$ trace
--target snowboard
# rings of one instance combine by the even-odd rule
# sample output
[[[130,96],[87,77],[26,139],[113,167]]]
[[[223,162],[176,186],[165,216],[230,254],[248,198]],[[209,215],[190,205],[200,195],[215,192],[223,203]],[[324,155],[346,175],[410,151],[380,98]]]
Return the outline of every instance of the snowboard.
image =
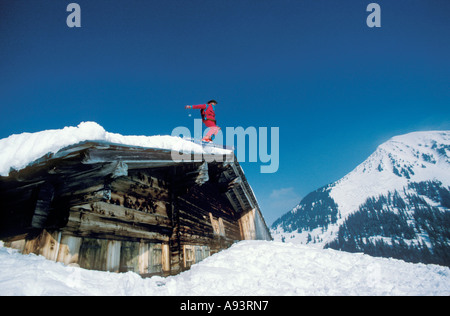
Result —
[[[216,144],[212,142],[209,142],[198,139],[186,137],[183,138],[183,139],[200,145],[203,147],[210,147],[223,149],[230,150],[234,151],[234,147],[225,145]]]

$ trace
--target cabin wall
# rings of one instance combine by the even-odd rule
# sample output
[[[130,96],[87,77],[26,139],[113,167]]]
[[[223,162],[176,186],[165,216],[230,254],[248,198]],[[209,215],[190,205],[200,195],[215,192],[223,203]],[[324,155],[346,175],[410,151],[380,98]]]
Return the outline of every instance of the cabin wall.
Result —
[[[67,186],[63,184],[58,186],[57,198],[54,202],[53,217],[67,217],[62,228],[50,230],[35,230],[39,233],[25,234],[8,239],[6,245],[19,249],[24,253],[33,253],[44,256],[48,259],[89,269],[118,272],[133,271],[144,275],[151,274],[171,274],[171,264],[169,242],[172,231],[172,221],[166,209],[172,204],[169,200],[169,187],[167,183],[148,174],[139,172],[131,172],[129,176],[112,179],[103,179],[92,181],[85,180],[84,185],[76,185],[72,182]],[[32,206],[34,198],[28,193],[29,203]],[[27,192],[36,192],[33,196],[39,196],[39,190],[34,189]],[[32,216],[28,216],[29,223]],[[66,212],[61,205],[67,208]],[[24,227],[30,224],[25,223]]]
[[[49,170],[42,170],[37,167],[23,179],[12,180],[0,189],[0,220],[0,232],[6,236],[6,245],[19,249],[25,254],[34,253],[55,261],[88,269],[116,272],[132,271],[144,275],[173,275],[187,269],[192,265],[242,239],[254,239],[258,237],[258,210],[253,210],[244,214],[240,213],[247,205],[238,201],[241,207],[237,208],[224,193],[230,189],[226,180],[221,174],[223,166],[210,166],[207,183],[197,184],[198,164],[183,164],[166,168],[133,169],[122,163],[98,163],[92,164],[80,163],[80,159],[92,156],[80,154],[53,166],[44,166]],[[122,172],[116,172],[116,165],[121,167]]]
[[[252,210],[241,216],[240,220],[239,218],[239,223],[242,239],[247,240],[252,240],[256,239],[255,217],[255,209],[252,209]]]
[[[67,225],[64,228],[64,232],[71,235],[70,239],[77,238],[82,240],[77,243],[73,241],[74,247],[66,246],[69,250],[77,255],[71,254],[71,258],[78,257],[77,264],[85,268],[105,271],[120,272],[133,271],[144,275],[153,274],[171,274],[169,241],[172,230],[172,221],[167,212],[168,206],[170,209],[169,188],[167,183],[144,172],[130,172],[129,176],[116,178],[101,185],[95,185],[72,194],[70,198],[71,203]]]
[[[193,186],[180,193],[174,194],[171,183],[157,178],[148,171],[131,171],[128,175],[105,181],[94,181],[77,187],[72,184],[69,189],[60,186],[58,193],[58,201],[66,201],[68,209],[67,221],[64,227],[52,231],[44,230],[38,235],[28,240],[17,240],[9,244],[27,253],[33,253],[45,256],[47,259],[88,269],[117,272],[133,271],[145,275],[160,274],[164,275],[175,274],[187,269],[192,265],[242,239],[241,229],[235,212],[230,203],[217,188],[214,184],[206,183],[201,186]]]
[[[213,185],[207,183],[199,187],[194,187],[190,189],[188,194],[178,197],[175,202],[179,221],[178,225],[179,229],[178,233],[180,253],[180,263],[182,263],[182,269],[187,269],[193,264],[202,260],[208,256],[228,247],[237,241],[242,239],[238,222],[234,211],[228,200],[222,197]]]
[[[259,210],[257,209],[252,209],[241,216],[239,220],[239,226],[241,231],[241,235],[243,240],[272,240],[272,238],[269,231]]]
[[[49,232],[45,230],[31,240],[22,239],[5,243],[6,246],[18,249],[25,254],[32,253],[43,256],[49,260],[60,262],[70,266],[76,266],[93,270],[117,272],[123,272],[132,271],[142,275],[165,274],[170,274],[170,267],[169,248],[167,243],[156,243],[143,241],[137,242],[111,240],[85,237],[78,237],[66,235],[61,231]]]

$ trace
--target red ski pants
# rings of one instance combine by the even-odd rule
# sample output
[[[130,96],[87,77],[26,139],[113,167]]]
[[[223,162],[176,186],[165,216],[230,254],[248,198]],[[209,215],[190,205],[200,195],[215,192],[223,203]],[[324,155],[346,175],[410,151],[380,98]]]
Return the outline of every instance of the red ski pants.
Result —
[[[206,135],[203,139],[205,140],[205,139],[209,140],[213,140],[215,136],[219,132],[220,128],[214,123],[216,122],[208,121],[204,121],[205,124],[209,129]]]

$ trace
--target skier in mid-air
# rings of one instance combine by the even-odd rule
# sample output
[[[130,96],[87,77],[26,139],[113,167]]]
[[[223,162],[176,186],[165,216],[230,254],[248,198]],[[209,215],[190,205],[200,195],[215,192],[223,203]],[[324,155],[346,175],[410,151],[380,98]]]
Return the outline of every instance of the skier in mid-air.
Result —
[[[213,99],[207,102],[207,104],[193,105],[186,105],[185,108],[188,109],[200,109],[201,113],[202,121],[209,130],[205,137],[203,137],[202,141],[207,142],[212,142],[215,137],[215,135],[219,132],[220,128],[216,125],[215,112],[215,106],[217,105],[217,101]]]

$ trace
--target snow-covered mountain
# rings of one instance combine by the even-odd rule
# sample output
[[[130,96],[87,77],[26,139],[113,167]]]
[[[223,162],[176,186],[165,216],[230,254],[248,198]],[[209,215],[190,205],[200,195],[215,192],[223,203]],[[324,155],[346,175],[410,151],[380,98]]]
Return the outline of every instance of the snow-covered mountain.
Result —
[[[272,234],[276,240],[290,241],[355,252],[362,252],[379,256],[390,256],[416,262],[423,262],[450,265],[450,131],[433,131],[431,132],[417,132],[395,137],[379,146],[369,158],[340,180],[310,193],[292,210],[276,220],[272,226]]]

